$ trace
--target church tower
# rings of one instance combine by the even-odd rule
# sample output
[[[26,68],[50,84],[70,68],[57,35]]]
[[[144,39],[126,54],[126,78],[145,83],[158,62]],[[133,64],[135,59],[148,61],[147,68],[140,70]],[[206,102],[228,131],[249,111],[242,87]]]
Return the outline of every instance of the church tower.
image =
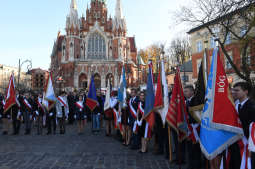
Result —
[[[66,19],[66,29],[67,35],[79,35],[79,19],[78,15],[77,6],[76,0],[72,0],[70,6],[70,12]]]
[[[121,0],[115,0],[117,1],[116,3],[115,12],[115,16],[113,22],[113,28],[114,36],[119,37],[123,37],[121,36],[125,37],[126,35],[127,28],[126,27],[126,21],[123,15],[122,3]]]

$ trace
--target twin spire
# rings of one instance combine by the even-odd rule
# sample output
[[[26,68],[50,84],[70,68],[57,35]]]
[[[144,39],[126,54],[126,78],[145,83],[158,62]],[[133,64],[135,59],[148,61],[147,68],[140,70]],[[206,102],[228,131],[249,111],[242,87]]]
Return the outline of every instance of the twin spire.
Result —
[[[123,15],[122,8],[122,4],[121,0],[117,0],[115,10],[115,17],[120,18],[118,19],[122,19],[124,18]],[[70,7],[72,11],[73,9],[76,10],[77,10],[77,4],[76,0],[72,0],[71,3]],[[105,3],[105,0],[98,0],[101,2]],[[91,0],[92,2],[96,0]]]
[[[70,8],[73,9],[77,10],[77,5],[76,0],[72,0]]]
[[[122,1],[120,0],[116,0],[115,13],[114,21],[113,24],[113,28],[117,30],[120,28],[122,30],[126,30],[126,24],[125,19],[123,13],[122,5]],[[79,23],[78,12],[77,8],[77,4],[76,0],[71,0],[70,9],[70,13],[67,17],[67,22],[66,24],[67,28],[71,28],[72,26],[74,27],[78,27]],[[91,0],[91,2],[97,1],[100,2],[105,3],[106,0]]]

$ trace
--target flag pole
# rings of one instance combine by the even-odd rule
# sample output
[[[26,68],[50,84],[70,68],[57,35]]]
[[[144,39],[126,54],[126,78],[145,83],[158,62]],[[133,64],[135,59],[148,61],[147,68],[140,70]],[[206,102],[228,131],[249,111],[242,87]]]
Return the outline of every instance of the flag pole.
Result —
[[[169,143],[169,160],[171,164],[172,161],[172,146],[171,133],[171,129],[168,125],[168,129]]]
[[[205,42],[204,40],[205,46],[205,50],[204,48],[205,52],[205,56],[207,57],[204,58],[206,63],[205,62],[205,67],[206,73],[205,71],[206,75],[206,78],[208,78],[209,74],[208,66],[209,62],[208,63],[209,58],[208,60],[207,49],[208,43],[207,39]],[[209,161],[207,158],[205,162],[206,164],[205,165],[206,169],[209,169]],[[207,86],[207,80],[209,79],[205,79],[206,84]],[[207,87],[206,85],[205,88]]]

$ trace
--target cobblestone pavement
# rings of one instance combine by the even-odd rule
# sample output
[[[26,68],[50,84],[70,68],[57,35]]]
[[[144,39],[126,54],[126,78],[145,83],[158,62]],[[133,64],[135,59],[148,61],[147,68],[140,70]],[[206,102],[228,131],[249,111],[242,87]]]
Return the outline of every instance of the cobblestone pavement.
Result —
[[[42,136],[36,134],[34,129],[32,135],[27,136],[23,135],[23,128],[21,131],[22,134],[15,136],[10,135],[6,136],[0,135],[0,169],[170,169],[177,169],[178,167],[173,164],[170,164],[168,160],[162,155],[153,155],[151,145],[147,154],[141,154],[136,151],[123,146],[119,141],[114,138],[105,136],[103,131],[96,135],[93,135],[90,130],[90,124],[87,125],[84,135],[78,135],[76,131],[76,126],[67,126],[67,132],[64,136],[59,134],[53,135],[45,135],[46,130]]]

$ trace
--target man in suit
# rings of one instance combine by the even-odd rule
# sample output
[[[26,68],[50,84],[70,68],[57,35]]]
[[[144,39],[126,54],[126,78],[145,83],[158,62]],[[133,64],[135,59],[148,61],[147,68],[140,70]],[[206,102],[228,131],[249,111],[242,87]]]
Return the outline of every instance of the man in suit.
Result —
[[[192,140],[188,140],[187,142],[188,156],[189,160],[189,164],[188,164],[190,169],[200,169],[201,167],[201,154],[200,145],[198,142],[194,143],[193,142]],[[188,118],[189,124],[195,126],[193,125],[198,125],[198,124],[194,118],[191,115],[188,110],[189,106],[191,106],[191,102],[194,96],[195,92],[195,91],[192,85],[188,85],[184,87],[184,95],[186,99],[186,103],[188,114]]]
[[[234,85],[234,89],[236,94],[237,100],[238,98],[237,106],[239,117],[243,128],[244,134],[247,140],[248,140],[249,136],[249,129],[250,123],[255,122],[255,102],[249,98],[250,92],[251,94],[251,89],[250,85],[246,82],[239,82]],[[251,155],[252,163],[254,164],[255,156],[253,152]],[[239,167],[241,163],[241,159],[239,159],[238,161],[238,165]]]
[[[32,113],[34,109],[33,103],[31,102],[31,98],[29,97],[29,93],[25,93],[25,97],[22,100],[21,105],[21,109],[23,114],[25,125],[25,135],[29,135],[31,132],[31,127],[32,123],[33,113]]]
[[[129,111],[130,111],[129,115],[130,129],[131,129],[128,133],[128,135],[129,139],[132,134],[131,141],[131,149],[139,149],[140,144],[139,140],[140,140],[138,135],[135,133],[130,131],[133,130],[135,122],[137,118],[137,114],[139,99],[137,96],[137,90],[133,88],[131,91],[131,97],[129,101]]]
[[[65,122],[68,118],[69,111],[69,107],[66,95],[66,92],[64,91],[63,90],[60,94],[60,96],[58,96],[56,104],[56,115],[60,129],[60,134],[65,134]]]

